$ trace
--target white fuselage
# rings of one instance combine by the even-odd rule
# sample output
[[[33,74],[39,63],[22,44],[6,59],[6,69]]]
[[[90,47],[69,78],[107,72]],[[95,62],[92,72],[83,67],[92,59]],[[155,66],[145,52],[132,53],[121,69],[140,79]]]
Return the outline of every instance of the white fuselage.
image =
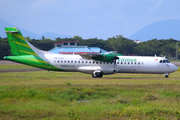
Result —
[[[90,59],[88,60],[84,58],[79,55],[72,55],[50,54],[46,54],[45,56],[50,64],[60,69],[68,71],[74,71],[92,74],[94,71],[99,70],[103,71],[103,74],[112,74],[116,72],[119,73],[143,73],[162,74],[167,74],[172,72],[177,71],[178,68],[167,60],[166,58],[160,57],[152,57],[132,56],[117,56],[120,58],[116,60],[116,64],[108,62],[103,62]]]

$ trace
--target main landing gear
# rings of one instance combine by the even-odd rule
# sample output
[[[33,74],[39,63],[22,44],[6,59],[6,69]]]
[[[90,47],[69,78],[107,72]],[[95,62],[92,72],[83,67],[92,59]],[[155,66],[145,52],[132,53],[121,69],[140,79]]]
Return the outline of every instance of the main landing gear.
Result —
[[[92,77],[95,78],[102,78],[103,74],[102,71],[96,71],[92,73]]]

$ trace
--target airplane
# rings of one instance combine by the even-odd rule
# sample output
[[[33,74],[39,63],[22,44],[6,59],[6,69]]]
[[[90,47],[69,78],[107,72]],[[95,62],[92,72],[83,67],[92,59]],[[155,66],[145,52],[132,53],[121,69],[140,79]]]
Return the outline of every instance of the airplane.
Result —
[[[78,55],[72,54],[73,55],[68,54],[57,54],[45,51],[40,50],[35,47],[27,41],[24,38],[21,33],[17,28],[13,27],[5,27],[5,29],[10,47],[12,55],[13,56],[5,56],[4,59],[32,66],[39,68],[45,69],[49,71],[61,71],[80,72],[84,73],[91,74],[93,78],[100,78],[104,75],[119,73],[137,73],[158,74],[164,74],[166,79],[167,77],[168,79],[169,74],[178,70],[178,67],[171,63],[165,58],[164,57],[150,56],[116,56],[119,55],[115,53],[111,53],[83,54]]]

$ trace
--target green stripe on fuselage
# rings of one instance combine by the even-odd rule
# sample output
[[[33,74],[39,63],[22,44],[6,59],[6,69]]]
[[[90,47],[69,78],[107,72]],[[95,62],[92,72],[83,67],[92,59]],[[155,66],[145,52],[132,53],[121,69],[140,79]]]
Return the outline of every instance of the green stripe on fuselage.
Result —
[[[48,70],[57,71],[65,71],[63,70],[58,68],[54,66],[53,66],[42,59],[38,56],[30,55],[26,55],[22,56],[5,56],[4,59],[13,61],[21,63],[32,66]]]

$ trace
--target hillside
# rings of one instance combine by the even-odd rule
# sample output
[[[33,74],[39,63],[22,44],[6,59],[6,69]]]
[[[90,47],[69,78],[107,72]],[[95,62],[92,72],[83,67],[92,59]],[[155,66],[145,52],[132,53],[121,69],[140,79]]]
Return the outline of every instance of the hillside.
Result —
[[[153,23],[143,28],[135,33],[128,38],[134,40],[139,39],[141,41],[145,41],[153,39],[167,39],[171,38],[179,40],[180,38],[180,20],[163,20],[165,21],[161,21]]]
[[[1,19],[0,20],[0,37],[5,38],[6,37],[5,30],[4,28],[7,27],[16,27],[21,30],[22,33],[24,37],[28,36],[32,39],[41,39],[43,35],[44,36],[46,37],[44,38],[50,38],[54,40],[54,39],[58,37],[62,38],[66,38],[71,36],[63,35],[59,35],[54,33],[48,32],[43,33],[39,35],[38,35],[35,33],[22,29],[17,26],[11,24]]]

